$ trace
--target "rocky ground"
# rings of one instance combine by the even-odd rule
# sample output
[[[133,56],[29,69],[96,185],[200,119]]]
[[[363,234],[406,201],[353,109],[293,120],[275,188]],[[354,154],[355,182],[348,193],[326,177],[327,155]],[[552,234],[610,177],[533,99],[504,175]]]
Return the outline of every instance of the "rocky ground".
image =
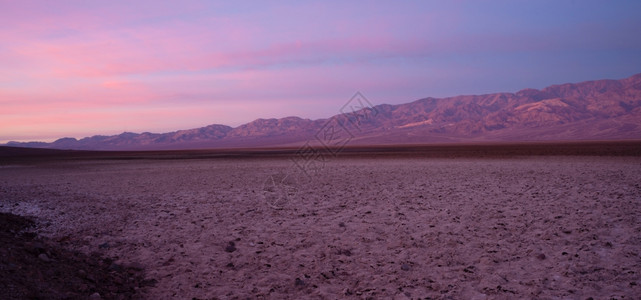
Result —
[[[289,158],[237,159],[90,160],[3,166],[0,170],[0,210],[34,218],[36,232],[46,238],[46,247],[34,246],[34,236],[3,230],[3,245],[18,244],[15,248],[3,246],[2,268],[8,268],[2,285],[15,286],[10,295],[29,299],[29,292],[63,297],[68,292],[77,291],[87,298],[95,292],[106,298],[144,296],[150,299],[241,299],[248,298],[289,299],[311,298],[408,299],[634,299],[641,295],[641,157],[537,157],[428,159],[400,157],[334,158],[308,166],[309,176],[301,172]],[[63,280],[57,280],[56,272],[67,272]],[[58,262],[66,268],[47,269]],[[129,273],[145,268],[146,274]],[[144,294],[139,291],[156,281]],[[29,222],[19,219],[11,224]]]
[[[127,266],[116,264],[111,259],[101,257],[95,254],[89,255],[65,249],[50,241],[39,237],[33,231],[34,221],[28,218],[6,213],[0,213],[0,273],[0,298],[7,299],[138,299],[143,297],[145,287],[153,285],[154,280],[145,280],[142,268],[139,264]]]

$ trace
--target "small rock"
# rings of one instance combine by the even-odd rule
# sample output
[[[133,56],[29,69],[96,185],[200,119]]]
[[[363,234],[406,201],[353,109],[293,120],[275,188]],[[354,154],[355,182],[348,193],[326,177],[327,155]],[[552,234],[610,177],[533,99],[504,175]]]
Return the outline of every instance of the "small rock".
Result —
[[[305,283],[302,279],[298,278],[296,278],[295,281],[295,286],[304,286],[305,284]]]
[[[81,270],[78,271],[78,275],[83,278],[87,275],[86,271],[81,269]]]
[[[407,264],[402,264],[401,266],[401,270],[406,271],[410,270],[410,266]]]
[[[546,259],[546,255],[542,253],[540,255],[539,253],[536,257],[540,260],[542,260]]]
[[[101,299],[101,295],[97,292],[94,293],[89,296],[89,299],[91,300],[97,300]]]
[[[34,242],[32,243],[26,243],[25,245],[26,247],[28,252],[35,254],[39,254],[45,252],[45,249],[43,244],[39,242]]]
[[[238,249],[235,247],[235,243],[232,241],[231,240],[225,248],[225,251],[230,253],[235,251]]]
[[[109,243],[105,242],[105,243],[99,245],[98,247],[101,249],[109,249],[110,247]]]
[[[344,222],[340,222],[338,225],[340,226],[338,227],[344,227],[342,228],[346,227],[345,223]]]
[[[168,266],[172,264],[175,260],[172,256],[171,258],[170,258],[161,265],[163,266]]]
[[[144,266],[142,264],[137,262],[134,262],[129,265],[129,268],[133,268],[132,269],[140,271],[144,269]]]
[[[123,267],[121,265],[114,263],[110,264],[110,265],[108,269],[111,271],[114,271],[119,272],[123,270]]]
[[[42,253],[38,255],[38,258],[44,262],[49,262],[52,260],[44,253]]]
[[[352,256],[352,252],[348,249],[342,249],[344,250],[339,250],[338,253],[339,255]]]

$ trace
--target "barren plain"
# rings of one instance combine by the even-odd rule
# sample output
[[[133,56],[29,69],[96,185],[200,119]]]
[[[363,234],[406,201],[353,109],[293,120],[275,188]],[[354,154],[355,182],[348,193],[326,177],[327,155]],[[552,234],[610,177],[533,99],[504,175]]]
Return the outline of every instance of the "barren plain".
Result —
[[[590,299],[637,299],[641,292],[641,157],[579,156],[539,156],[432,158],[393,155],[382,157],[337,156],[301,170],[289,157],[239,158],[80,160],[49,161],[0,165],[0,211],[36,218],[37,233],[67,248],[108,257],[123,265],[141,264],[148,278],[157,282],[143,294],[150,299],[241,299],[252,298],[283,299]]]

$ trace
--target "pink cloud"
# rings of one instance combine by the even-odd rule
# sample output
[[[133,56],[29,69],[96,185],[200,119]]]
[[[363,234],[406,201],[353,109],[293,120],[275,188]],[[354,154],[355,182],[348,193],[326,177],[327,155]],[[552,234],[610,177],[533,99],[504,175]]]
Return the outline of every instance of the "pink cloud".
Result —
[[[338,23],[331,34],[322,34],[324,29],[313,23],[305,22],[309,14],[309,7],[279,6],[268,12],[291,16],[305,24],[290,36],[290,23],[273,22],[268,16],[260,13],[255,14],[257,21],[246,18],[204,17],[188,21],[174,20],[162,23],[140,24],[134,27],[117,26],[135,21],[132,15],[115,11],[107,5],[96,20],[82,10],[75,10],[71,7],[63,8],[61,16],[52,16],[41,10],[36,10],[30,17],[44,15],[38,22],[20,21],[13,17],[12,22],[17,22],[19,30],[9,32],[0,30],[0,37],[13,41],[4,55],[11,56],[12,61],[22,61],[25,66],[46,76],[112,76],[173,71],[195,71],[219,68],[253,68],[295,63],[312,63],[325,62],[332,59],[350,59],[357,56],[374,57],[382,55],[403,55],[404,49],[416,49],[415,41],[394,38],[399,33],[389,29],[391,25],[383,21],[375,23],[365,22]],[[169,8],[155,8],[143,14],[142,18],[164,16]],[[260,24],[269,22],[273,30],[266,30]],[[308,35],[309,28],[321,34]],[[283,33],[279,33],[278,28],[284,29]]]

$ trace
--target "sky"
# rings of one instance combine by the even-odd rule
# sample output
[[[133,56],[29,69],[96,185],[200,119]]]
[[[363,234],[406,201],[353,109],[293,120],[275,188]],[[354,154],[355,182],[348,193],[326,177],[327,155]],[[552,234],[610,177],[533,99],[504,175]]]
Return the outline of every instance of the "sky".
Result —
[[[641,1],[540,0],[532,1],[229,1],[64,1],[0,0],[0,143],[11,141],[52,141],[58,138],[118,134],[124,132],[167,132],[216,124],[236,126],[261,118],[279,118],[289,116],[317,119],[335,115],[356,92],[360,92],[373,104],[402,104],[422,98],[518,91],[525,88],[543,88],[552,84],[600,79],[618,79],[641,73]]]

